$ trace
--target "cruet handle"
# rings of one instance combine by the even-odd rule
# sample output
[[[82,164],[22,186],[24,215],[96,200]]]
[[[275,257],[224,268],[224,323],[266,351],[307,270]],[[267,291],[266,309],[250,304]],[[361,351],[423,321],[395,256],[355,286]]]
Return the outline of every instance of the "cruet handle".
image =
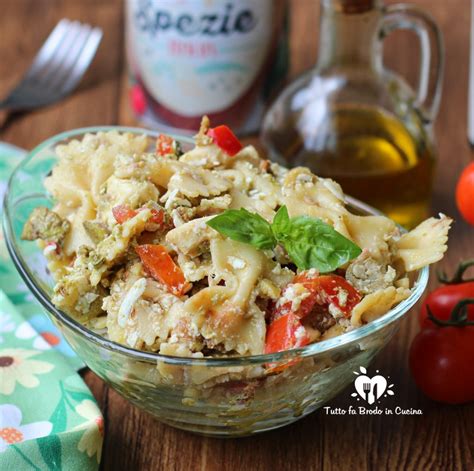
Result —
[[[393,4],[385,7],[381,30],[382,39],[395,30],[404,29],[413,31],[419,38],[421,49],[421,57],[420,70],[414,106],[421,112],[424,119],[429,123],[435,119],[440,103],[444,65],[444,46],[441,31],[432,17],[421,9],[408,4]]]

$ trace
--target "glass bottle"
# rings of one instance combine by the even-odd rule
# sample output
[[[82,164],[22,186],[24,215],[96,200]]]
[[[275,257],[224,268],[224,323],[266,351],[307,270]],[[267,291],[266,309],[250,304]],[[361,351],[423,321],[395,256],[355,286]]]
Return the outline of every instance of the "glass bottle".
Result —
[[[287,0],[281,0],[138,0],[126,0],[126,45],[129,70],[131,106],[137,118],[150,127],[169,128],[174,132],[185,130],[196,131],[204,114],[208,115],[213,122],[226,123],[239,133],[258,132],[264,111],[272,92],[280,85],[287,72]]]
[[[289,85],[277,99],[265,116],[261,137],[272,158],[287,166],[308,166],[318,175],[333,178],[341,184],[345,192],[372,205],[406,227],[412,227],[428,215],[436,155],[432,125],[439,106],[444,56],[441,34],[431,17],[415,7],[406,4],[384,6],[382,0],[321,0],[320,49],[316,67]],[[415,92],[399,75],[384,68],[382,63],[383,39],[394,29],[408,29],[415,32],[420,42],[421,60],[418,87]]]

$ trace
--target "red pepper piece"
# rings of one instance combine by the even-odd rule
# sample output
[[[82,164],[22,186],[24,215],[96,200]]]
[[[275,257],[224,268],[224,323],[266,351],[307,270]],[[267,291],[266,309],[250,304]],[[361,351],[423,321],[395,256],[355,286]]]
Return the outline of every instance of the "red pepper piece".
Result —
[[[222,125],[208,130],[207,135],[212,138],[215,144],[226,153],[230,156],[235,156],[243,147],[243,146],[235,135],[228,126]]]
[[[117,222],[121,224],[134,217],[141,211],[146,208],[139,208],[138,210],[134,210],[125,205],[119,205],[112,208],[112,212],[114,217]],[[159,210],[152,208],[151,211],[151,217],[148,221],[156,224],[161,225],[165,222],[165,213],[163,210]]]
[[[191,288],[191,284],[187,282],[180,267],[176,265],[171,257],[162,245],[145,244],[136,247],[136,250],[143,264],[153,278],[165,285],[175,295],[180,296]]]

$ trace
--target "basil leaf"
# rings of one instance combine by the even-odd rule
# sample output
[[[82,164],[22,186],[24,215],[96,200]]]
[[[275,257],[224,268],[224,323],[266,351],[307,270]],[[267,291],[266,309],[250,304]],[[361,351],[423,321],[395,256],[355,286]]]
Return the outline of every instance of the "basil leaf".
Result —
[[[272,223],[271,227],[274,233],[274,234],[278,234],[282,235],[287,232],[290,224],[290,220],[287,208],[286,206],[281,206],[275,215]]]
[[[318,219],[306,216],[300,216],[290,219],[287,208],[283,205],[277,212],[271,225],[258,214],[252,213],[243,208],[238,210],[228,210],[208,221],[207,225],[224,235],[234,240],[249,244],[259,249],[273,249],[277,242],[284,246],[291,260],[301,269],[317,268],[321,273],[331,272],[359,255],[362,251],[358,246],[338,232],[331,226]]]
[[[207,222],[207,225],[224,235],[234,240],[249,244],[259,249],[265,250],[275,248],[276,242],[270,224],[258,214],[252,213],[243,208],[238,210],[227,210]]]
[[[273,228],[277,240],[283,245],[292,261],[301,269],[315,268],[322,273],[331,272],[358,256],[362,252],[358,246],[338,232],[331,226],[318,219],[305,216],[299,216],[289,220],[284,232],[279,231],[281,224]]]

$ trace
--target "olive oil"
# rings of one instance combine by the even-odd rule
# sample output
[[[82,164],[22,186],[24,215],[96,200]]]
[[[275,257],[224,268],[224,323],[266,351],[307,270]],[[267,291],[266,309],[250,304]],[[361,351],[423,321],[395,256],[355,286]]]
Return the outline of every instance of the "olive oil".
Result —
[[[308,166],[316,175],[332,178],[340,183],[345,193],[355,197],[375,207],[405,227],[412,228],[428,215],[435,160],[433,147],[416,112],[412,112],[406,121],[402,121],[388,112],[378,108],[353,105],[334,106],[329,115],[316,126],[309,128],[294,120],[288,114],[288,122],[278,128],[287,130],[286,132],[272,133],[268,137],[272,144],[271,152],[288,166]]]

